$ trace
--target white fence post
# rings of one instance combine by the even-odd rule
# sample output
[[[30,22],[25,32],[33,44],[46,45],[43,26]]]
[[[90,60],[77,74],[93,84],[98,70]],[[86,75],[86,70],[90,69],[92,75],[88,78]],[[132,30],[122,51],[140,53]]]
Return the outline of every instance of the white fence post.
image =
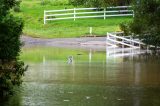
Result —
[[[124,43],[124,39],[122,39],[122,43]],[[122,45],[122,48],[124,48],[124,45]],[[123,35],[122,37],[124,37]]]
[[[132,10],[133,12],[133,19],[135,17],[134,10]]]
[[[132,45],[132,39],[130,35],[130,45]]]
[[[76,8],[74,8],[74,22],[76,18]]]
[[[92,35],[92,30],[93,30],[91,26],[90,28],[90,35]]]
[[[46,13],[44,9],[44,24],[46,24]]]
[[[104,8],[104,21],[106,18],[106,8]]]

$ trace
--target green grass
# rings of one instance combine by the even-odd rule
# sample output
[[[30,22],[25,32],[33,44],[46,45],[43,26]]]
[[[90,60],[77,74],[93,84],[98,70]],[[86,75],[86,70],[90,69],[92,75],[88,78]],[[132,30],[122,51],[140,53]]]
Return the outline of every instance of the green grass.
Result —
[[[83,35],[85,35],[89,33],[89,27],[93,27],[93,33],[97,35],[104,35],[107,33],[105,32],[119,31],[119,25],[121,22],[133,20],[132,19],[131,17],[121,17],[109,18],[105,20],[97,18],[91,19],[77,19],[76,21],[70,20],[62,20],[49,22],[48,21],[46,25],[43,24],[43,14],[44,10],[45,10],[64,9],[65,7],[69,8],[73,8],[73,6],[69,5],[67,5],[67,0],[59,0],[56,2],[54,2],[54,0],[51,2],[45,2],[45,5],[42,5],[42,0],[23,0],[21,4],[21,12],[15,15],[21,16],[23,18],[25,22],[25,26],[23,31],[26,35],[34,37],[49,38],[55,38],[74,37],[79,37]],[[44,0],[46,1],[48,0]]]

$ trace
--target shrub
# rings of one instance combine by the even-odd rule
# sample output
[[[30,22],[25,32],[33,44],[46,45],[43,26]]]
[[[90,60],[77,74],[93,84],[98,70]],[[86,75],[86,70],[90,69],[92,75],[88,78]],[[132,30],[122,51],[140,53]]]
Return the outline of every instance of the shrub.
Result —
[[[68,0],[41,0],[41,5],[51,5],[55,6],[58,5],[68,5],[69,4]]]
[[[20,12],[21,11],[20,8],[20,4],[22,1],[21,0],[17,0],[16,4],[13,9],[15,13],[16,12]]]
[[[124,36],[127,36],[131,34],[130,31],[130,24],[125,22],[124,22],[119,25],[121,30],[124,32]]]
[[[135,35],[139,35],[139,37],[142,41],[148,45],[154,45],[155,47],[160,46],[160,28],[159,30],[160,26],[160,1],[158,0],[142,0],[137,4],[135,5],[134,9],[135,13],[135,17],[132,23],[131,24],[131,30]]]
[[[0,67],[0,92],[1,90],[0,95],[5,96],[13,93],[13,90],[14,86],[19,86],[22,82],[21,76],[24,75],[24,71],[26,70],[24,67],[24,63],[20,61],[15,60],[15,61],[14,60],[10,61],[6,61],[2,63],[2,62],[1,60]]]
[[[12,8],[17,4],[17,0],[1,0],[0,3],[0,95],[6,95],[10,94],[15,86],[19,86],[21,83],[22,82],[21,77],[24,73],[25,69],[24,67],[24,63],[19,61],[18,58],[20,50],[20,48],[22,44],[20,40],[20,36],[22,32],[23,26],[23,21],[21,18],[15,17],[9,13],[11,8]]]
[[[128,5],[133,1],[131,0],[69,0],[69,3],[75,6],[82,5],[89,7],[104,7],[109,6],[124,5]]]
[[[5,16],[0,23],[0,59],[3,60],[9,60],[16,59],[19,54],[20,50],[20,46],[22,45],[20,40],[20,36],[22,32],[23,25],[23,21],[19,18],[15,17],[12,15],[9,14]]]

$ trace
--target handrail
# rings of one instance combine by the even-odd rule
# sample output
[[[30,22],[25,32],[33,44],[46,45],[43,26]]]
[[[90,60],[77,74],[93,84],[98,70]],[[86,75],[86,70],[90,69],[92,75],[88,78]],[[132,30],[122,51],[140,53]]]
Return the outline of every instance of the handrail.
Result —
[[[135,46],[125,43],[118,41],[108,38],[108,40],[118,43],[124,45],[129,46],[135,48],[140,48],[136,46]]]
[[[138,48],[142,47],[140,45],[146,45],[144,43],[136,41],[133,39],[128,39],[124,37],[118,36],[114,35],[116,34],[107,33],[107,40],[108,40],[115,43],[124,45],[134,48]],[[139,44],[139,46],[135,46],[134,44],[136,44],[134,43]],[[127,41],[131,43],[129,44],[124,42]],[[123,41],[118,41],[117,39],[121,39]]]
[[[145,45],[146,44],[136,41],[132,40],[134,39],[131,40],[124,37],[117,36],[112,34],[108,33],[108,35],[116,38],[122,39],[127,41],[132,42],[139,44]]]

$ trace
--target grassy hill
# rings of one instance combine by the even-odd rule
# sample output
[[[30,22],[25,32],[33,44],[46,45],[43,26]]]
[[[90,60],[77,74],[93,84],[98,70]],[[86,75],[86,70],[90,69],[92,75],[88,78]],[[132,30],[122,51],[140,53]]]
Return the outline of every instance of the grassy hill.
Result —
[[[91,19],[77,19],[76,21],[70,20],[62,20],[49,22],[48,24],[44,25],[43,22],[43,14],[44,10],[52,10],[68,8],[74,8],[73,6],[68,4],[68,0],[22,0],[21,7],[21,12],[15,13],[16,15],[20,16],[24,19],[25,23],[25,26],[23,31],[25,35],[31,36],[33,37],[50,38],[54,38],[73,37],[79,37],[83,35],[85,35],[89,33],[89,27],[93,27],[93,33],[97,35],[105,35],[107,31],[108,32],[115,31],[119,31],[119,25],[121,22],[133,20],[131,19],[133,18],[129,17],[109,18],[105,20],[101,19],[95,19],[97,18]]]

